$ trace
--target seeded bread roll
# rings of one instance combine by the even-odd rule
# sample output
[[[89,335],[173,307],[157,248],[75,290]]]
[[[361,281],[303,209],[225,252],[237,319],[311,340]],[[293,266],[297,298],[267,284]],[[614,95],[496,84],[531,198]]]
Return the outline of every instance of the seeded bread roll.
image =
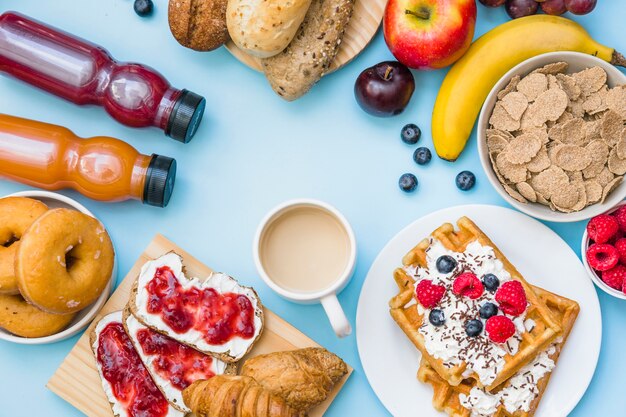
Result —
[[[286,100],[292,101],[302,96],[326,73],[337,53],[353,10],[354,0],[313,0],[305,19],[294,39],[283,52],[273,57],[262,60],[263,70],[269,82],[276,93]]]
[[[168,17],[170,29],[176,40],[183,46],[199,51],[211,51],[221,46],[228,41],[229,36],[226,24],[226,14],[227,0],[169,0]]]
[[[249,54],[261,58],[266,58],[278,54],[288,46],[303,21],[312,0],[228,0],[227,13],[226,17],[228,30],[233,41],[240,49]]]

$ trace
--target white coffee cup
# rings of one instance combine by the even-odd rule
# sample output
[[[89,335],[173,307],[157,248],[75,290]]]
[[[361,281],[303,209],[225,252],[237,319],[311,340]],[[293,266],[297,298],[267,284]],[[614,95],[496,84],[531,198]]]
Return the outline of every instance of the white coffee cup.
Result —
[[[283,297],[294,302],[306,304],[321,303],[337,336],[344,337],[351,333],[352,328],[336,296],[350,281],[356,265],[356,243],[353,231],[346,218],[334,207],[321,201],[309,199],[298,199],[285,202],[272,209],[260,223],[256,235],[253,248],[255,264],[259,274],[269,287]]]

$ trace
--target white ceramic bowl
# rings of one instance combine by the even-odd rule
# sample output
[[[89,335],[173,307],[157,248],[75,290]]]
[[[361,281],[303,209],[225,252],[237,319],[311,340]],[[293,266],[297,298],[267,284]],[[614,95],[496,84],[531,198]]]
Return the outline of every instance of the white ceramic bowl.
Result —
[[[480,160],[488,179],[499,194],[511,205],[522,212],[539,219],[555,222],[574,222],[584,220],[605,212],[613,207],[626,198],[626,181],[619,185],[609,196],[603,204],[596,203],[578,212],[570,213],[553,212],[549,207],[536,203],[521,203],[509,196],[500,183],[493,170],[489,157],[486,141],[486,131],[488,127],[488,121],[491,115],[497,99],[497,95],[509,82],[514,75],[525,75],[536,69],[555,62],[567,62],[569,66],[567,73],[577,72],[590,67],[599,66],[605,70],[608,76],[607,81],[609,87],[626,83],[626,76],[612,65],[600,59],[590,55],[576,52],[554,52],[536,56],[525,61],[514,67],[501,78],[494,86],[483,105],[478,122],[477,130],[478,148]]]
[[[581,257],[585,268],[589,276],[596,286],[608,294],[617,298],[626,300],[626,294],[611,287],[606,284],[602,280],[598,275],[595,270],[591,268],[587,261],[586,252],[589,246],[589,238],[586,227],[582,237],[581,248]],[[626,201],[623,201],[617,205],[617,206],[606,212],[608,214],[612,213],[622,206],[626,205]]]
[[[104,305],[110,295],[117,276],[117,256],[115,254],[113,270],[109,282],[100,296],[93,304],[81,310],[67,328],[56,334],[44,337],[32,338],[26,338],[14,335],[0,328],[0,339],[15,343],[32,345],[45,344],[62,341],[73,336],[88,326]],[[27,197],[40,200],[51,208],[68,208],[77,210],[90,216],[95,217],[86,207],[74,200],[61,194],[45,191],[34,191],[27,191],[19,192],[9,195],[12,196]]]

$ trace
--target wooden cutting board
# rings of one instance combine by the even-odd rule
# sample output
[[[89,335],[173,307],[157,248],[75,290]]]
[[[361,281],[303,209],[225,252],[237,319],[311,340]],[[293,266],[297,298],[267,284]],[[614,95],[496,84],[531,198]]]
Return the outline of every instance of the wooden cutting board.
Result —
[[[377,31],[382,19],[387,0],[356,0],[355,3],[352,16],[347,27],[339,50],[334,60],[328,73],[340,68],[348,63],[353,59],[370,43]],[[241,62],[251,68],[258,71],[262,71],[260,59],[252,56],[242,51],[231,41],[225,45],[229,52]]]
[[[206,277],[213,271],[160,234],[157,235],[142,254],[111,297],[48,382],[48,388],[90,417],[108,417],[113,415],[103,390],[89,342],[89,335],[99,318],[111,312],[123,309],[128,300],[132,285],[139,274],[142,264],[173,250],[183,257],[183,262],[188,276]],[[319,345],[265,307],[265,328],[261,337],[250,353],[245,357],[250,357],[270,352],[289,350]],[[328,399],[310,412],[309,417],[322,417],[353,371],[349,366],[349,373],[336,386]]]

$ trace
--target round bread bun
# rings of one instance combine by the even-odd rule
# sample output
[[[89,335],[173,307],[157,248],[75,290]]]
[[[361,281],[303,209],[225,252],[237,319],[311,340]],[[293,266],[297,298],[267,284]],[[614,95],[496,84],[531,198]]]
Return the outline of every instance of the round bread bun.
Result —
[[[43,337],[52,335],[60,332],[68,326],[75,316],[75,314],[67,314],[63,315],[47,313],[28,303],[19,295],[0,295],[0,327],[15,335],[28,338]]]
[[[114,254],[112,243],[104,227],[98,220],[75,210],[60,208],[49,211],[37,219],[26,231],[16,254],[15,269],[20,292],[25,299],[39,308],[49,313],[64,314],[76,312],[84,308],[96,300],[105,288],[113,270]]]
[[[0,294],[18,294],[19,292],[17,281],[14,270],[15,256],[20,243],[21,238],[27,229],[34,221],[48,210],[47,206],[38,200],[22,197],[6,197],[0,199]]]
[[[218,48],[227,42],[230,38],[228,32],[226,21],[226,16],[227,0],[170,0],[168,7],[168,19],[171,32],[175,39],[183,46],[198,51],[210,51]]]

